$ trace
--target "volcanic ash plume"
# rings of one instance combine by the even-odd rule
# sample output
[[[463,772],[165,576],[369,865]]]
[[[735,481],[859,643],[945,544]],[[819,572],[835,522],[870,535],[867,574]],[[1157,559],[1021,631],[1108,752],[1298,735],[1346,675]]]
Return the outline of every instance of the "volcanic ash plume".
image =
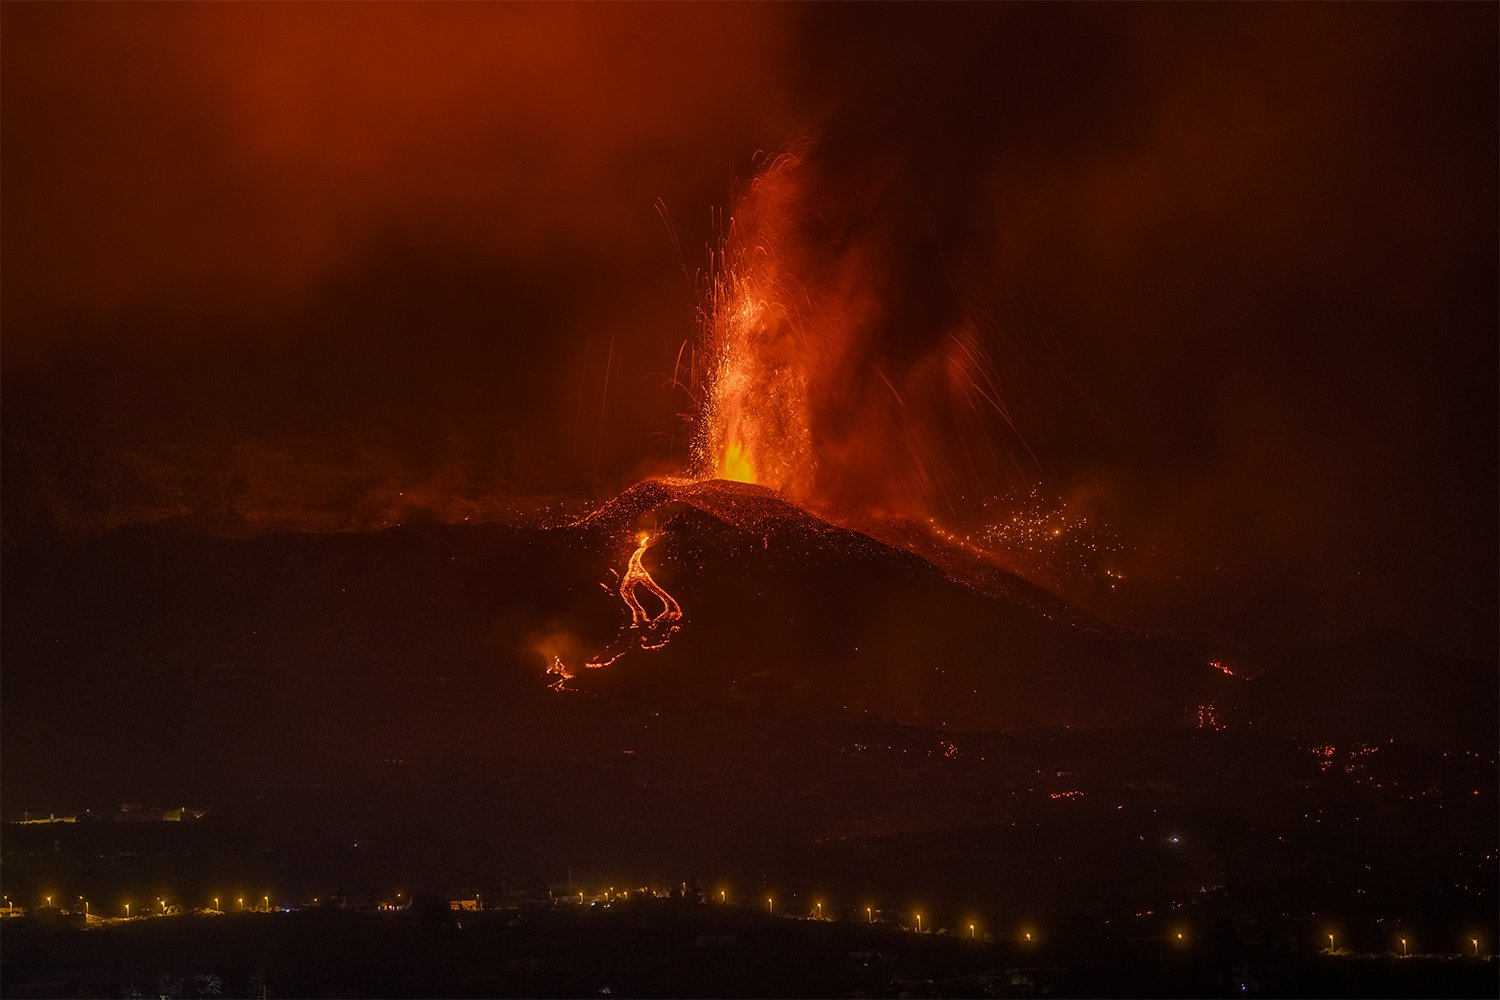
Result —
[[[737,199],[720,248],[712,257],[700,321],[703,370],[700,421],[693,457],[695,475],[753,483],[845,509],[892,509],[925,514],[942,495],[991,489],[1001,430],[1010,427],[1010,416],[983,343],[1000,337],[966,318],[965,292],[950,281],[941,288],[926,287],[892,262],[911,258],[909,243],[930,239],[920,220],[903,213],[905,198],[876,193],[869,198],[829,197],[806,145],[770,158]]]

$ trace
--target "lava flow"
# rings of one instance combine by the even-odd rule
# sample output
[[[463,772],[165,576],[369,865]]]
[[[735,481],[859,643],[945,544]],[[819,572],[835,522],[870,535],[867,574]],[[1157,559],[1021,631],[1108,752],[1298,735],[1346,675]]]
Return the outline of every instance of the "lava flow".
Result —
[[[613,641],[600,655],[584,663],[584,669],[601,669],[612,665],[632,646],[645,651],[659,650],[667,645],[680,628],[679,621],[684,617],[680,604],[655,581],[644,565],[644,556],[654,540],[652,533],[642,531],[638,537],[638,545],[630,556],[623,576],[611,570],[619,581],[616,593],[629,611],[630,619]],[[554,653],[545,673],[557,676],[548,686],[555,691],[567,690],[566,683],[577,675]],[[661,610],[653,614],[647,610],[635,592],[642,587],[661,604]]]
[[[649,650],[662,648],[679,628],[675,623],[683,617],[678,602],[654,580],[644,566],[643,558],[652,541],[650,533],[642,532],[639,537],[639,544],[629,559],[626,573],[620,583],[619,594],[631,610],[631,628],[639,631],[640,648]],[[644,587],[662,603],[662,610],[654,616],[647,612],[635,594],[637,587]]]

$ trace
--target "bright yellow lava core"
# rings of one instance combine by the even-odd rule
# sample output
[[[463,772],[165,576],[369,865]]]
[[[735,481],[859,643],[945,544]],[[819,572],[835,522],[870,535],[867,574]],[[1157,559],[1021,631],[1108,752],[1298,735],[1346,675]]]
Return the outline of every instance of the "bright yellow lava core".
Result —
[[[727,480],[754,484],[756,480],[756,474],[748,455],[738,442],[731,442],[727,447],[720,468],[720,477]]]

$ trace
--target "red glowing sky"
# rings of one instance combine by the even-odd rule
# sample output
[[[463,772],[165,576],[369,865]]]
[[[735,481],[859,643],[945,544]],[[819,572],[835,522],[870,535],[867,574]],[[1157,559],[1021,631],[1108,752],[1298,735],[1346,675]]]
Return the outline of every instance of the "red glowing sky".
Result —
[[[75,535],[175,509],[277,523],[378,524],[409,497],[444,516],[534,491],[607,492],[684,456],[683,399],[663,378],[693,327],[694,277],[717,233],[712,215],[764,151],[804,134],[817,138],[815,195],[883,295],[875,356],[899,365],[959,315],[976,318],[1032,451],[975,463],[974,492],[1013,489],[1037,478],[1128,540],[1142,587],[1159,589],[1162,624],[1211,636],[1275,632],[1314,638],[1391,623],[1453,648],[1494,655],[1496,588],[1496,10],[1491,6],[846,8],[834,6],[10,5],[3,7],[4,528],[12,543]]]

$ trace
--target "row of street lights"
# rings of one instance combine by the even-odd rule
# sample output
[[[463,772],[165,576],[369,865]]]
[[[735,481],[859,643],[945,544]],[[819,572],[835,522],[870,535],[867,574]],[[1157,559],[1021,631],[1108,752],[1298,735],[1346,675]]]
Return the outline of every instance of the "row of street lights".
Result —
[[[919,912],[914,912],[916,933],[924,933],[923,915]],[[1405,936],[1399,939],[1402,957],[1409,957],[1409,941]],[[1474,957],[1480,957],[1479,942],[1476,936],[1468,939]],[[824,916],[823,905],[820,901],[814,903],[815,919],[822,920]],[[977,939],[977,928],[975,923],[966,923],[969,939]],[[871,905],[864,907],[867,923],[874,924],[874,909]],[[1329,953],[1333,954],[1336,949],[1336,935],[1328,932]],[[767,913],[775,915],[775,898],[767,896]],[[1033,932],[1025,929],[1022,933],[1022,938],[1027,945],[1033,942]],[[1184,931],[1177,930],[1174,935],[1176,942],[1186,942]],[[727,891],[721,889],[719,893],[721,903],[727,903]]]
[[[1402,937],[1399,939],[1402,957],[1409,957],[1409,945],[1408,938]],[[1471,946],[1473,957],[1480,957],[1479,946],[1479,941],[1475,936],[1468,939]],[[1327,936],[1329,944],[1328,952],[1331,956],[1336,950],[1335,942],[1336,938],[1334,933],[1328,933]]]
[[[1330,931],[1327,935],[1329,955],[1336,952],[1336,935]],[[81,896],[77,896],[78,901],[82,905],[86,921],[90,915],[90,902]],[[923,915],[917,911],[914,915],[916,932],[923,933]],[[823,902],[819,901],[814,903],[816,920],[824,919]],[[1409,943],[1406,937],[1399,938],[1403,958],[1409,956]],[[977,939],[977,926],[970,921],[967,925],[969,939]],[[1475,957],[1479,957],[1479,940],[1472,936],[1469,940]],[[14,907],[9,896],[3,895],[7,915],[14,913]],[[768,914],[775,915],[775,899],[768,896],[766,900]],[[163,897],[156,897],[163,916],[168,912],[168,903]],[[874,924],[874,908],[866,905],[865,912],[868,923]],[[124,914],[128,920],[132,917],[132,902],[123,903]],[[270,912],[269,894],[263,896],[263,912]],[[1028,944],[1032,943],[1033,937],[1032,931],[1023,931],[1023,940]],[[245,897],[236,897],[238,910],[244,912]],[[719,894],[721,904],[727,904],[727,890],[720,889]],[[212,897],[214,910],[221,911],[220,897]],[[44,895],[45,905],[52,908],[53,895]],[[1175,939],[1180,942],[1185,940],[1183,931],[1175,931]],[[584,894],[580,892],[580,900]]]
[[[822,901],[816,901],[814,905],[814,919],[824,920],[824,910]],[[923,915],[919,912],[914,912],[916,933],[923,933]],[[970,939],[977,939],[977,925],[971,922],[966,925]],[[768,914],[775,915],[775,902],[774,897],[766,897]],[[864,910],[867,918],[867,923],[875,923],[873,915],[874,911],[872,906],[866,906]],[[720,903],[727,903],[727,893],[724,889],[719,891]],[[1024,932],[1024,940],[1029,943],[1032,939],[1032,934],[1029,930]]]
[[[91,915],[91,902],[80,895],[76,899],[82,908],[86,918]],[[122,904],[125,917],[129,920],[134,914],[134,903],[127,901]],[[15,908],[9,896],[3,895],[4,909],[7,914],[12,914]],[[168,903],[164,897],[156,897],[156,902],[163,914],[168,912]],[[261,911],[270,912],[269,894],[262,896],[263,905]],[[43,895],[45,908],[52,908],[54,895]],[[245,911],[245,897],[236,897],[238,910]],[[220,897],[216,896],[212,898],[214,910],[221,910]]]

